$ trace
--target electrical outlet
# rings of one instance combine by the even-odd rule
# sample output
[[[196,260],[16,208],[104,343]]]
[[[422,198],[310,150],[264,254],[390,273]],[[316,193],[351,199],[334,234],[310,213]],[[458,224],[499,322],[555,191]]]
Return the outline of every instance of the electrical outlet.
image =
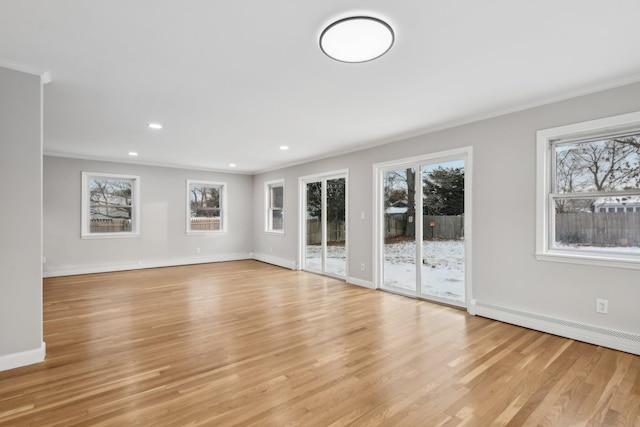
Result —
[[[361,271],[363,271],[364,273],[365,269],[365,263],[361,263]]]
[[[608,300],[604,299],[598,299],[600,298],[596,299],[596,312],[603,314],[608,314]]]
[[[197,247],[196,249],[196,253],[199,254],[201,251],[200,247]]]

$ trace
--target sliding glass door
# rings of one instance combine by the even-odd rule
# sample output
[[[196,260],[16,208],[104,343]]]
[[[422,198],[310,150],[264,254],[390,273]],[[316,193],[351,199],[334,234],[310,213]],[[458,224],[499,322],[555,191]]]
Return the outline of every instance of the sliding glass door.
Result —
[[[470,219],[465,210],[468,197],[465,193],[467,153],[461,151],[459,155],[428,156],[395,164],[391,163],[377,167],[378,189],[378,284],[380,288],[405,295],[423,298],[465,307],[468,296],[465,270],[468,264],[466,246],[468,242],[465,235]]]
[[[303,205],[302,209],[302,234],[303,238],[301,243],[302,251],[302,268],[308,271],[343,278],[347,277],[347,253],[346,202],[347,184],[346,173],[301,178],[301,185]]]

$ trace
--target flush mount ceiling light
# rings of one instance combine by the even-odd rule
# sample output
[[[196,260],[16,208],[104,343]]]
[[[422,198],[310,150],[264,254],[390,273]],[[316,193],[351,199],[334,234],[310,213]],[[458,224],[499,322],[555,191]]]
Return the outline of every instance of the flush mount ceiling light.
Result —
[[[320,47],[326,55],[338,61],[352,63],[366,62],[380,57],[390,49],[394,42],[394,31],[386,22],[376,18],[363,16],[356,16],[339,20],[328,26],[322,33],[320,37]]]
[[[156,123],[148,123],[148,125],[147,125],[149,128],[158,130],[163,128],[162,124]]]

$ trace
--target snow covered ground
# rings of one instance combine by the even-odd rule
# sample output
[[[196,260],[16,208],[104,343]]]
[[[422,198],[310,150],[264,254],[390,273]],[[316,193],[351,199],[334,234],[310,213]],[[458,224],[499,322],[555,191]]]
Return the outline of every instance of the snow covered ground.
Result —
[[[420,264],[422,277],[421,282],[422,293],[452,300],[464,302],[464,241],[423,241],[423,256],[424,262]],[[385,244],[384,281],[385,285],[410,290],[414,289],[416,279],[415,250],[415,241]],[[346,277],[346,255],[344,246],[328,246],[327,272],[342,277]],[[321,272],[321,246],[307,246],[306,263],[306,269]]]
[[[555,242],[554,248],[561,249],[565,249],[582,251],[587,252],[597,252],[620,253],[636,255],[640,255],[640,247],[636,246],[626,246],[608,247],[588,246],[574,245],[570,244],[566,244],[559,242]]]
[[[452,300],[464,302],[464,241],[423,241],[423,262],[420,266],[421,270],[421,289],[422,293]],[[384,281],[385,285],[410,290],[414,290],[416,279],[415,250],[415,241],[385,244]]]
[[[327,273],[342,277],[346,277],[346,255],[345,246],[334,246],[332,245],[327,247]],[[322,272],[321,250],[321,246],[317,245],[310,245],[306,247],[306,268],[315,271]]]

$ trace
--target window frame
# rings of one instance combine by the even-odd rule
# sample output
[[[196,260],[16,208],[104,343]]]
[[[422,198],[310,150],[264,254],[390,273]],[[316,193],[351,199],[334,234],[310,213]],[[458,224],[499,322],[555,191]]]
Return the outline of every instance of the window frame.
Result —
[[[81,186],[82,190],[81,197],[81,239],[127,238],[140,236],[140,176],[108,173],[82,171],[82,181]],[[91,232],[89,224],[90,218],[90,208],[89,181],[94,178],[120,180],[132,180],[131,211],[131,231],[121,232],[109,232],[103,233]]]
[[[585,141],[591,138],[602,138],[628,132],[640,132],[640,112],[631,113],[566,125],[537,131],[536,136],[537,149],[536,220],[536,248],[535,255],[537,260],[578,264],[595,265],[618,268],[640,269],[640,255],[628,253],[591,250],[573,250],[569,248],[558,249],[553,247],[555,240],[555,199],[577,198],[610,197],[620,195],[640,195],[640,190],[634,191],[579,192],[566,194],[562,193],[553,193],[556,167],[554,147],[560,143]]]
[[[227,232],[227,183],[218,181],[195,180],[187,179],[186,184],[186,219],[185,217],[186,235],[218,234]],[[192,185],[211,187],[219,187],[220,222],[220,228],[217,230],[191,230],[191,217],[190,190]]]
[[[264,183],[265,193],[265,226],[264,231],[271,234],[284,235],[285,231],[285,197],[286,193],[285,186],[285,179],[278,179],[276,180],[267,181]],[[282,229],[273,229],[273,218],[272,213],[275,208],[273,206],[272,189],[278,187],[282,187],[282,206],[280,209],[282,213]]]

